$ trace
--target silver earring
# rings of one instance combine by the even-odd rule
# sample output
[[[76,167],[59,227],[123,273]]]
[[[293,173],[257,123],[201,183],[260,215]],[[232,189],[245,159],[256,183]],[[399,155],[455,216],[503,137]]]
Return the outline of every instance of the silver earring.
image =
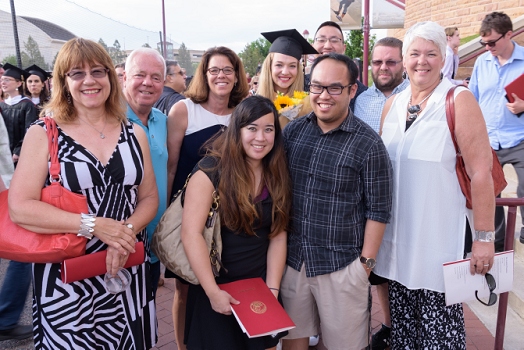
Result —
[[[404,71],[402,74],[402,78],[405,79],[407,78],[407,73]]]

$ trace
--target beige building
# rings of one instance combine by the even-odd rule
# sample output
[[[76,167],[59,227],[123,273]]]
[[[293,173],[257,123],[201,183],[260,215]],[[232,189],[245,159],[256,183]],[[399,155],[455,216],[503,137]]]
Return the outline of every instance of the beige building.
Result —
[[[406,0],[405,21],[404,29],[392,29],[388,31],[388,35],[402,39],[407,29],[415,23],[428,20],[437,22],[444,27],[458,27],[462,38],[474,35],[478,35],[481,22],[486,15],[491,12],[496,11],[504,12],[513,19],[514,35],[513,40],[524,46],[524,0],[416,0]],[[478,39],[475,39],[459,48],[459,56],[461,57],[460,68],[458,74],[459,79],[470,76],[476,58],[486,50],[478,44]]]
[[[35,18],[19,16],[17,16],[17,22],[20,50],[24,52],[24,42],[27,42],[29,35],[39,44],[39,49],[47,64],[51,65],[56,55],[65,42],[75,37],[73,33],[61,27],[50,22]],[[0,61],[6,57],[11,55],[15,55],[15,44],[13,34],[12,17],[10,12],[0,11],[0,46]]]

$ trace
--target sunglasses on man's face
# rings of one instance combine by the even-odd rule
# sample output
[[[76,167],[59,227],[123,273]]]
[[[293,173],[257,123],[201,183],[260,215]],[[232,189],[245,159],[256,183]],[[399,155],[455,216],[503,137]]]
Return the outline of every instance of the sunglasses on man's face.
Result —
[[[487,46],[492,48],[493,47],[497,44],[496,43],[506,35],[506,33],[504,34],[502,34],[498,39],[491,41],[484,42],[482,39],[478,41],[483,46]]]
[[[475,291],[475,295],[477,300],[484,305],[489,306],[490,306],[494,305],[497,301],[497,295],[493,292],[496,288],[496,283],[494,278],[491,274],[487,273],[485,275],[486,282],[488,286],[490,292],[489,299],[487,303],[478,298],[478,291]]]

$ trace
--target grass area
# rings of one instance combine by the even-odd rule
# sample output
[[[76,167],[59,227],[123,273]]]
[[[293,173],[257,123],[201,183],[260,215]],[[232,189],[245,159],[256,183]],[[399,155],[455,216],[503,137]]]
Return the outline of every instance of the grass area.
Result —
[[[460,45],[462,45],[471,41],[479,37],[479,34],[473,34],[475,35],[471,35],[467,37],[463,38],[460,39]]]

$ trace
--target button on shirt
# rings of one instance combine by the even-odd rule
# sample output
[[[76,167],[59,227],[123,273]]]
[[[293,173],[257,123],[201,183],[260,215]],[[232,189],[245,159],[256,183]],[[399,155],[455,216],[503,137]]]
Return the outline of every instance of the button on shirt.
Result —
[[[168,159],[167,146],[167,116],[154,107],[149,115],[147,126],[145,126],[132,109],[128,105],[127,112],[127,118],[134,123],[141,126],[147,135],[150,151],[152,164],[155,176],[159,198],[159,205],[157,213],[153,220],[147,225],[146,230],[149,243],[151,242],[154,231],[167,206],[167,163]],[[151,250],[151,263],[157,263],[158,259]]]
[[[313,113],[292,122],[284,129],[285,144],[293,187],[293,208],[290,233],[288,239],[288,249],[287,264],[298,272],[304,262],[307,277],[331,273],[345,267],[361,255],[364,238],[364,230],[367,219],[385,223],[389,221],[392,202],[392,169],[388,153],[378,134],[350,112],[348,116],[339,127],[326,133],[322,132]]]
[[[520,46],[513,42],[514,48],[512,55],[504,65],[500,66],[498,59],[489,52],[484,53],[476,60],[470,82],[469,88],[479,102],[486,124],[490,141],[491,147],[498,151],[501,148],[510,148],[516,146],[524,140],[524,117],[518,117],[514,114],[510,112],[506,106],[507,101],[505,97],[506,93],[504,87],[520,76],[524,71],[524,47]],[[524,99],[524,95],[519,97]]]
[[[354,114],[374,129],[377,133],[379,132],[382,112],[385,103],[388,98],[404,90],[409,84],[409,80],[405,79],[403,82],[393,89],[392,94],[388,97],[373,84],[370,88],[363,92],[356,100]]]

